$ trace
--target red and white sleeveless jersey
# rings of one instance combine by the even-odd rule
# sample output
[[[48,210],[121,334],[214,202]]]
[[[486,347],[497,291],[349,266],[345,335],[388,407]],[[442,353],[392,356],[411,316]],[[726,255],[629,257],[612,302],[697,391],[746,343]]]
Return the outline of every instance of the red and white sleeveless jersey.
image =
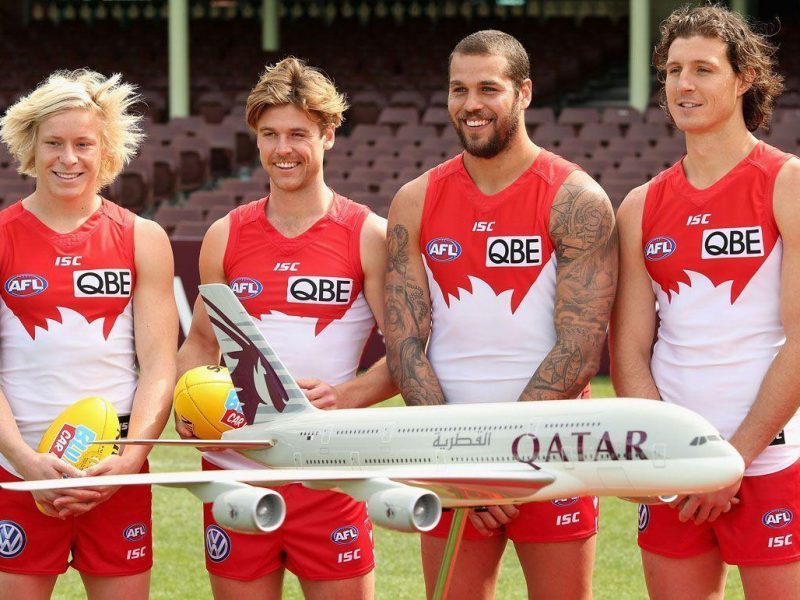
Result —
[[[366,342],[376,322],[363,294],[363,275],[360,251],[361,228],[369,212],[367,208],[336,194],[330,211],[301,235],[288,239],[272,226],[266,216],[268,197],[240,207],[230,213],[229,238],[223,264],[226,280],[269,343],[295,378],[318,378],[332,386],[354,378]]]
[[[67,234],[60,234],[50,229],[18,202],[0,213],[0,382],[24,440],[33,448],[37,447],[45,430],[66,407],[87,396],[102,396],[112,403],[120,416],[130,413],[137,382],[131,300],[136,279],[134,253],[134,214],[104,199],[101,207],[79,228]],[[7,460],[0,454],[0,466],[14,473]]]
[[[657,300],[660,322],[650,367],[662,399],[688,407],[704,416],[729,438],[740,425],[755,400],[764,375],[785,341],[780,312],[782,243],[772,210],[775,176],[790,156],[759,142],[749,155],[720,180],[708,188],[699,191],[688,182],[680,162],[657,176],[649,184],[642,219],[642,239],[645,262]],[[779,438],[746,470],[749,476],[777,471],[793,463],[799,456],[798,420],[795,415]]]
[[[428,356],[448,403],[464,403],[516,401],[537,368],[555,344],[556,335],[553,322],[556,281],[556,256],[549,232],[550,210],[556,193],[567,176],[579,167],[542,149],[534,162],[516,181],[499,193],[489,196],[483,194],[472,181],[463,164],[462,154],[430,170],[420,230],[420,249],[427,272],[432,308],[432,327]]]

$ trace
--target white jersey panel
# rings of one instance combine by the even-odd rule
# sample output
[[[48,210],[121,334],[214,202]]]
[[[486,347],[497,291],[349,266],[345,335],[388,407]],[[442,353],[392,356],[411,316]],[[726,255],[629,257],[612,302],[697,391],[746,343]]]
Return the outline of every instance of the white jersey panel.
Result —
[[[516,401],[539,365],[555,344],[556,336],[553,320],[556,278],[556,258],[554,252],[516,310],[512,313],[512,288],[497,295],[487,283],[473,276],[468,276],[473,292],[459,288],[459,296],[449,296],[449,306],[445,303],[443,293],[424,260],[432,302],[432,332],[427,354],[449,404],[498,402]]]

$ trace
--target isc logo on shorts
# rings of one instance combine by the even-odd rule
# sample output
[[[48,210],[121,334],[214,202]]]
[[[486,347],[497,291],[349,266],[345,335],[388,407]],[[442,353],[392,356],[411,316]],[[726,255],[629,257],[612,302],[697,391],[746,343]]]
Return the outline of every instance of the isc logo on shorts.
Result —
[[[73,271],[74,296],[78,298],[111,297],[130,297],[132,290],[132,277],[130,269],[99,269],[95,270],[89,270]]]
[[[263,290],[263,285],[258,281],[249,277],[238,277],[231,281],[230,284],[231,289],[238,299],[241,300],[251,299],[259,295]]]
[[[541,241],[541,236],[500,236],[487,238],[485,266],[490,267],[518,267],[537,266],[542,264]]]
[[[353,280],[348,278],[313,276],[295,276],[288,279],[286,301],[292,303],[323,304],[342,305],[350,303],[353,285]]]
[[[21,526],[14,522],[9,520],[0,520],[0,558],[13,558],[19,555],[24,549],[26,545],[26,536],[24,531]]]
[[[351,544],[357,540],[359,536],[359,530],[353,525],[346,525],[348,526],[341,527],[333,531],[330,536],[331,540],[336,544],[341,545]]]
[[[37,295],[45,291],[48,286],[47,280],[40,276],[31,274],[21,274],[10,277],[5,283],[5,288],[6,292],[15,297],[29,297]]]
[[[751,227],[716,229],[703,230],[702,259],[739,258],[744,258],[764,255],[763,233],[760,226],[751,226]]]
[[[778,509],[774,509],[764,514],[762,518],[762,524],[769,528],[776,529],[784,528],[789,525],[793,519],[793,515],[792,511],[786,508],[780,508]]]
[[[207,555],[212,562],[222,562],[230,555],[231,549],[231,541],[227,533],[222,529],[215,525],[211,525],[206,528],[205,535],[205,546]]]

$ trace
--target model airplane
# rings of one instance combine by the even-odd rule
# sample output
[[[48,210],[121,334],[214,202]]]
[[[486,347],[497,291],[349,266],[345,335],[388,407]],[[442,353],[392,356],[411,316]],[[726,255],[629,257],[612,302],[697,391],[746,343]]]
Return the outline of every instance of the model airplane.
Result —
[[[186,488],[203,501],[213,503],[214,519],[227,528],[253,533],[274,531],[281,525],[286,511],[282,496],[267,487],[299,481],[308,487],[337,489],[367,503],[370,518],[379,525],[402,531],[428,531],[437,524],[443,507],[463,507],[551,500],[586,495],[613,496],[652,496],[713,491],[733,483],[743,474],[743,459],[704,418],[686,409],[658,401],[635,399],[577,400],[321,411],[312,406],[227,285],[201,285],[201,293],[249,425],[225,433],[220,441],[209,442],[168,442],[232,447],[261,467],[253,469],[90,477],[77,480],[48,480],[1,484],[3,488],[22,491],[112,485],[156,484]],[[131,443],[159,443],[154,440],[127,440]]]

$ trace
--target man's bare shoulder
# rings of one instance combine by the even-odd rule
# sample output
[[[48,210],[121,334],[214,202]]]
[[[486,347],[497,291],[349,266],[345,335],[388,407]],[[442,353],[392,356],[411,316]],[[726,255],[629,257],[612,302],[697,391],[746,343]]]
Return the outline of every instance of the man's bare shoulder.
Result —
[[[649,182],[635,188],[628,193],[620,205],[617,211],[617,221],[620,227],[633,223],[640,223],[649,186]]]
[[[376,244],[385,244],[387,227],[387,220],[383,217],[374,213],[370,212],[364,222],[361,232],[361,240],[362,246],[372,247]]]
[[[417,211],[421,212],[423,206],[428,184],[428,180],[430,171],[427,171],[416,178],[408,182],[401,187],[396,194],[392,202],[392,209],[415,212]]]
[[[565,244],[578,249],[596,245],[607,240],[614,228],[614,211],[608,196],[599,184],[586,173],[582,171],[575,171],[568,176],[555,195],[550,216],[550,232],[557,245]]]

